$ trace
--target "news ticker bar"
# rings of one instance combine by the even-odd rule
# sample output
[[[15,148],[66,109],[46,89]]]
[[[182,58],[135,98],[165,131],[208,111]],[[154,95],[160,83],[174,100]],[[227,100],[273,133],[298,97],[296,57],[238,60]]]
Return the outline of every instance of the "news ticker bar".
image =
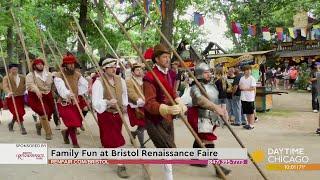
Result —
[[[82,162],[88,164],[94,162],[98,163],[119,164],[165,164],[169,163],[176,164],[213,164],[247,164],[247,149],[239,148],[224,148],[204,149],[182,148],[145,148],[141,149],[135,148],[117,148],[113,149],[103,148],[48,148],[47,144],[33,143],[26,143],[24,144],[0,144],[0,148],[2,152],[0,155],[0,164],[44,164],[73,163],[78,163]],[[95,161],[89,161],[91,160],[97,160]]]
[[[77,149],[69,148],[48,148],[47,144],[35,143],[22,143],[20,144],[0,144],[1,153],[0,154],[0,164],[82,164],[151,164],[224,164],[239,165],[248,164],[247,153],[247,149],[237,148],[224,148],[204,149],[182,148],[163,149],[153,148],[136,149],[134,148],[118,148],[114,149],[94,148],[81,148]],[[268,170],[320,170],[320,164],[304,163],[306,164],[284,163],[267,163],[264,167]]]
[[[247,150],[240,148],[216,148],[212,149],[198,148],[109,148],[81,148],[77,149],[65,148],[48,148],[48,159],[106,159],[123,160],[142,159],[163,160],[161,159],[170,160],[180,160],[187,159],[185,160],[196,159],[204,160],[213,159],[247,159]]]

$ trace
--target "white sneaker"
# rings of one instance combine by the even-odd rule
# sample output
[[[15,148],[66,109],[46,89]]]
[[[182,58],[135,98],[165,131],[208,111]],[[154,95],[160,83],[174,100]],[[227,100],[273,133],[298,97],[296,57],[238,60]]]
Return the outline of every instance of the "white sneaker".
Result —
[[[318,113],[318,110],[313,110],[314,113]]]

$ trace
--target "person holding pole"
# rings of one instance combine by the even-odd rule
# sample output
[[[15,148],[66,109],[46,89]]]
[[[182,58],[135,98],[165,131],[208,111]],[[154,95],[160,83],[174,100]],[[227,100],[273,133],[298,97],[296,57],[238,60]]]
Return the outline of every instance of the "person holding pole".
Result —
[[[137,136],[139,141],[141,149],[142,148],[144,148],[144,125],[145,127],[144,112],[143,107],[145,103],[144,98],[142,93],[143,91],[142,87],[143,83],[142,79],[143,77],[143,71],[140,64],[136,63],[135,62],[132,66],[131,70],[132,72],[132,76],[126,81],[127,85],[129,104],[127,109],[128,115],[130,122],[131,127],[137,126],[136,130],[131,132],[134,138],[135,137]]]
[[[149,136],[154,144],[156,148],[176,148],[176,145],[174,141],[174,135],[173,116],[177,115],[181,113],[183,114],[186,112],[187,108],[178,95],[174,88],[176,77],[176,73],[169,69],[170,65],[170,52],[164,44],[159,44],[154,47],[154,53],[152,57],[152,61],[156,64],[152,70],[156,75],[174,100],[178,105],[171,104],[167,96],[163,92],[159,86],[151,72],[147,72],[143,79],[143,88],[145,99],[145,110],[146,128]],[[165,164],[164,167],[165,176],[167,180],[173,180],[172,169],[172,164]]]
[[[62,72],[58,72],[55,76],[54,80],[54,84],[57,90],[59,98],[58,97],[57,106],[59,114],[64,123],[67,128],[66,130],[61,131],[65,144],[70,144],[69,137],[70,136],[74,148],[78,148],[80,147],[77,140],[76,133],[76,128],[82,127],[82,117],[76,105],[76,102],[80,105],[80,109],[83,109],[83,106],[86,106],[85,102],[79,102],[79,99],[77,97],[86,93],[88,89],[88,82],[80,73],[75,71],[75,67],[76,59],[73,55],[69,54],[63,57],[62,68]],[[70,84],[70,89],[67,88],[66,84]],[[77,100],[78,99],[75,103],[74,101],[75,96]]]
[[[100,133],[100,137],[101,143],[104,148],[117,148],[121,147],[125,145],[125,140],[122,134],[122,126],[123,124],[119,113],[125,112],[128,104],[128,100],[126,82],[120,76],[116,75],[116,69],[117,59],[111,58],[104,58],[101,64],[103,71],[103,77],[98,77],[93,84],[92,91],[92,100],[93,108],[97,111],[98,123]],[[117,170],[117,175],[121,178],[128,178],[128,176],[125,165],[119,164]],[[116,105],[120,106],[120,112],[117,111]],[[102,78],[106,78],[106,85],[104,82]]]
[[[3,90],[5,91],[6,95],[6,99],[8,108],[13,117],[12,121],[8,124],[9,131],[13,131],[14,124],[17,120],[19,124],[20,122],[21,128],[21,133],[22,135],[26,135],[27,133],[25,128],[23,124],[24,119],[22,118],[25,114],[24,103],[24,95],[26,90],[25,77],[25,76],[18,74],[18,67],[19,65],[14,63],[10,63],[12,64],[9,64],[9,74],[4,77],[3,80]],[[16,114],[14,105],[15,106],[13,101],[13,97],[15,102],[17,110]],[[11,84],[12,89],[11,91],[10,88],[11,90],[10,86]]]
[[[40,118],[39,117],[40,122],[37,122],[36,125],[37,134],[41,136],[41,128],[45,128],[44,129],[46,136],[46,140],[52,140],[52,131],[49,122],[54,111],[54,101],[52,93],[53,78],[51,73],[47,71],[44,67],[45,63],[42,59],[35,59],[32,63],[32,68],[33,72],[29,72],[26,78],[26,85],[28,92],[28,99],[29,105],[34,112],[38,114]],[[42,106],[40,99],[42,99],[43,107]]]
[[[215,146],[214,142],[218,137],[213,133],[219,123],[220,119],[219,115],[226,116],[225,112],[219,104],[219,92],[217,88],[214,84],[210,83],[211,81],[211,74],[209,65],[205,63],[199,63],[195,68],[195,76],[204,88],[210,97],[208,98],[205,97],[196,84],[191,85],[190,95],[192,100],[193,107],[189,108],[187,113],[189,122],[192,127],[199,137],[206,148],[214,148]],[[225,175],[227,175],[232,171],[228,169],[221,166],[220,167]],[[195,140],[192,148],[202,148]],[[221,178],[223,176],[216,169],[216,173],[217,177]],[[207,165],[198,164],[194,164],[193,166],[206,167]]]

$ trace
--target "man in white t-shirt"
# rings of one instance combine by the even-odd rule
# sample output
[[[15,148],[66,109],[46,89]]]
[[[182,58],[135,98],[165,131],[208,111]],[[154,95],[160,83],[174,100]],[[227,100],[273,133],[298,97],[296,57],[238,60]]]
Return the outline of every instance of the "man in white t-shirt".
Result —
[[[255,110],[254,104],[256,92],[256,82],[255,78],[251,75],[251,66],[249,65],[243,67],[244,76],[240,79],[239,85],[241,92],[241,99],[243,114],[246,114],[248,123],[248,125],[242,126],[246,129],[250,130],[254,128],[254,108]]]

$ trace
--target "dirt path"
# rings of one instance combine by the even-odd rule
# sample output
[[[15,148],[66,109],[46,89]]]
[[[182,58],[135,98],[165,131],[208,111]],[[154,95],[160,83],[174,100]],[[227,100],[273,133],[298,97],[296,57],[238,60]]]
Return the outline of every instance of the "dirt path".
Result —
[[[309,157],[311,163],[320,163],[320,158],[319,153],[320,145],[319,141],[320,137],[314,133],[318,123],[318,114],[312,113],[310,105],[311,94],[305,93],[292,93],[288,95],[274,96],[273,110],[267,113],[259,114],[259,120],[254,130],[250,131],[245,130],[240,127],[233,128],[247,147],[250,152],[259,149],[267,151],[267,148],[284,147],[301,147],[305,148],[305,152]],[[0,180],[5,179],[16,180],[21,179],[32,180],[39,179],[62,180],[66,179],[71,180],[88,180],[118,179],[115,172],[116,168],[112,166],[93,165],[89,166],[73,165],[74,166],[49,165],[45,166],[35,165],[0,165]],[[20,135],[16,125],[14,133],[8,133],[7,124],[11,116],[7,111],[3,111],[1,116],[0,135],[0,143],[32,143],[36,142],[47,143],[49,147],[70,147],[63,144],[60,131],[54,130],[53,140],[47,141],[42,137],[37,136],[35,130],[30,110],[25,117],[26,120],[25,125],[29,135],[24,136]],[[174,168],[174,179],[190,180],[196,179],[203,180],[215,179],[213,168],[197,168],[186,165],[176,165]],[[266,171],[262,162],[260,165],[264,170],[269,179],[288,179],[293,180],[308,179],[319,179],[320,175],[319,171]],[[79,142],[82,147],[100,147],[99,136],[99,132],[97,126],[89,114],[87,131],[81,133],[79,137]],[[229,166],[233,171],[228,179],[262,179],[252,164],[245,166]],[[193,139],[181,121],[175,121],[176,142],[178,147],[192,147]],[[219,138],[215,145],[218,147],[240,147],[226,128],[219,128],[216,132]],[[142,173],[141,166],[135,165],[130,165],[127,170],[131,176],[130,179],[142,179]],[[163,179],[162,169],[160,165],[151,165],[151,171],[154,179]],[[90,129],[93,131],[92,134],[95,144],[92,143]],[[148,143],[147,147],[153,147],[153,143]],[[50,126],[54,127],[53,121]],[[125,138],[128,139],[126,133]]]

